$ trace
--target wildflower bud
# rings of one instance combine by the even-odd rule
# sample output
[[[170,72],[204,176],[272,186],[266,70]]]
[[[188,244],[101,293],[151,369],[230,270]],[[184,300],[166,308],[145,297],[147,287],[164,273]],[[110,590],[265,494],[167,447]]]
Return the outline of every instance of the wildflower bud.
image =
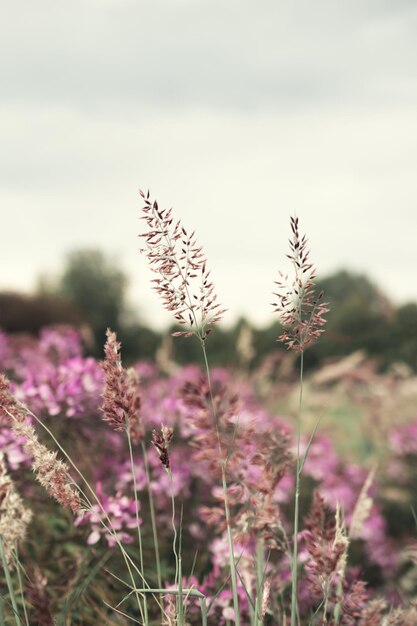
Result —
[[[161,435],[155,430],[153,430],[152,435],[152,443],[156,449],[158,453],[161,462],[164,467],[168,470],[170,466],[170,461],[168,452],[168,448],[173,436],[173,430],[172,428],[161,425]]]

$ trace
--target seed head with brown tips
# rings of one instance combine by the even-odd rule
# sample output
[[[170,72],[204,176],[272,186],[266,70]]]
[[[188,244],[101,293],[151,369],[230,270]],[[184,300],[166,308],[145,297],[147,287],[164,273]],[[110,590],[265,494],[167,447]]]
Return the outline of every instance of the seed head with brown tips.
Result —
[[[289,279],[280,272],[280,279],[274,283],[278,286],[278,291],[273,294],[278,298],[276,302],[272,303],[275,312],[279,314],[284,331],[279,338],[290,349],[301,352],[324,332],[323,327],[326,321],[323,316],[328,312],[327,303],[323,301],[323,291],[316,296],[314,280],[316,276],[315,268],[309,259],[309,251],[307,247],[307,238],[299,234],[298,218],[291,217],[292,238],[289,242],[291,252],[287,256],[293,264],[294,276],[292,283],[289,283]]]
[[[158,276],[153,280],[154,288],[161,297],[165,309],[171,311],[179,324],[188,327],[188,330],[172,333],[176,336],[182,335],[186,336],[197,335],[201,341],[205,341],[212,325],[220,321],[225,311],[220,308],[202,248],[195,239],[194,232],[190,234],[182,225],[180,221],[175,221],[171,210],[161,209],[156,201],[151,201],[149,191],[145,193],[140,191],[145,204],[142,210],[142,219],[146,222],[147,230],[139,235],[146,241],[146,246],[141,250],[147,257],[151,268]]]
[[[153,430],[152,435],[152,443],[156,449],[158,453],[161,462],[164,467],[169,471],[170,465],[170,461],[168,451],[169,446],[171,441],[173,437],[173,430],[172,428],[161,425],[161,434],[155,430]]]

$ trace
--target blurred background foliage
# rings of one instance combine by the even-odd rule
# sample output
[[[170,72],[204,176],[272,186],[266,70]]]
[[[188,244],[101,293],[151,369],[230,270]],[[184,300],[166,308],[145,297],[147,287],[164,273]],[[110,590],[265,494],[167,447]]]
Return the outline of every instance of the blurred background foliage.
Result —
[[[177,341],[141,321],[140,313],[129,306],[127,294],[128,278],[116,260],[95,249],[83,249],[70,252],[65,259],[63,271],[59,276],[41,276],[34,294],[23,294],[7,292],[0,293],[0,328],[10,333],[25,332],[36,335],[43,326],[66,323],[82,328],[88,354],[101,358],[107,326],[115,330],[123,344],[124,358],[128,361],[157,358],[161,349],[178,363],[200,362],[200,352],[197,342]],[[367,276],[342,270],[317,280],[317,289],[325,291],[325,298],[329,303],[328,324],[321,340],[306,352],[307,367],[311,368],[329,359],[343,356],[359,350],[376,359],[381,370],[401,361],[417,372],[417,303],[412,302],[396,306]],[[247,367],[255,367],[271,353],[284,348],[276,341],[282,331],[277,320],[263,328],[254,327],[248,319],[241,318],[230,328],[219,326],[207,345],[213,365],[238,365],[243,358]],[[172,325],[168,331],[177,330]]]

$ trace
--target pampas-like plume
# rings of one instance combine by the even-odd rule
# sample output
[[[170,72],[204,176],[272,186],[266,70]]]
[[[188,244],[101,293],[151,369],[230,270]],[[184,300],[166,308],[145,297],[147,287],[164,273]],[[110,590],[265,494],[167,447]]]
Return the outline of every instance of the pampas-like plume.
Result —
[[[32,576],[26,587],[26,598],[33,608],[35,612],[38,626],[54,626],[55,622],[52,615],[50,604],[47,592],[47,586],[48,582],[46,577],[41,572],[39,568],[35,565]]]
[[[278,298],[277,302],[272,303],[275,312],[279,314],[284,331],[279,338],[282,342],[286,343],[288,348],[301,352],[311,343],[324,332],[322,328],[326,321],[323,316],[328,312],[327,303],[322,301],[323,291],[316,298],[314,280],[316,275],[315,268],[309,261],[309,252],[307,248],[307,240],[305,236],[300,236],[298,226],[298,218],[291,217],[292,238],[289,242],[291,254],[287,255],[294,267],[294,279],[290,285],[288,281],[288,276],[284,276],[280,271],[280,280],[275,282],[279,289],[274,295]]]
[[[138,380],[134,370],[125,370],[122,365],[120,353],[120,346],[115,333],[108,328],[106,333],[107,339],[104,350],[105,358],[101,365],[105,375],[105,381],[103,395],[103,403],[101,409],[104,419],[115,431],[124,431],[128,430],[134,444],[140,443],[144,433],[143,426],[140,419],[141,400]]]
[[[26,440],[24,447],[32,462],[32,468],[37,479],[51,497],[55,498],[62,506],[69,508],[76,514],[81,508],[81,502],[79,493],[70,475],[69,466],[64,462],[58,459],[56,452],[52,452],[45,446],[39,442],[36,432],[28,420],[29,412],[14,397],[9,388],[9,382],[4,375],[0,375],[0,415],[6,419],[17,436],[23,436]]]
[[[352,515],[349,531],[349,538],[359,538],[365,522],[369,516],[373,504],[373,500],[368,494],[370,488],[373,482],[376,470],[372,469],[369,473],[362,488],[360,493]]]
[[[0,535],[3,539],[5,556],[10,568],[13,567],[12,553],[15,547],[16,543],[24,539],[28,525],[32,517],[32,511],[24,506],[23,500],[17,492],[11,479],[7,472],[3,453],[0,453]]]
[[[157,202],[150,199],[150,193],[139,192],[145,202],[142,219],[146,221],[149,230],[139,235],[146,240],[146,247],[140,251],[147,256],[151,269],[159,276],[153,280],[155,291],[162,297],[164,308],[174,313],[175,318],[180,325],[188,326],[188,330],[174,333],[175,336],[183,335],[188,336],[197,335],[201,341],[205,340],[210,331],[210,326],[221,320],[225,310],[221,310],[210,277],[202,247],[198,245],[193,233],[189,234],[179,220],[175,223],[171,210],[160,209]]]
[[[348,541],[343,527],[340,523],[340,519],[329,508],[322,497],[316,491],[314,495],[311,515],[306,521],[307,529],[304,534],[307,549],[309,556],[305,567],[308,586],[311,593],[318,599],[324,598],[327,602],[334,594],[334,588],[343,573],[346,566],[346,560]]]

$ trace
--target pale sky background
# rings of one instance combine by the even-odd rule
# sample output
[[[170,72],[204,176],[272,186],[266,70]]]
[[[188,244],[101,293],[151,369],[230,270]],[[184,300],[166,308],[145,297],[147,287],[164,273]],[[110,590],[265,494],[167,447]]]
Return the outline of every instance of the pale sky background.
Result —
[[[417,6],[416,0],[302,0],[295,2],[275,0],[35,0],[0,0],[0,183],[1,239],[0,289],[30,290],[40,273],[58,274],[66,252],[79,247],[98,247],[115,256],[131,278],[130,298],[144,319],[159,325],[172,321],[150,289],[146,261],[139,253],[139,188],[150,189],[162,204],[171,206],[203,244],[222,303],[228,308],[227,323],[244,313],[260,324],[271,321],[271,286],[285,260],[289,215],[296,213],[309,238],[313,258],[322,275],[343,267],[369,274],[397,303],[417,298]]]

